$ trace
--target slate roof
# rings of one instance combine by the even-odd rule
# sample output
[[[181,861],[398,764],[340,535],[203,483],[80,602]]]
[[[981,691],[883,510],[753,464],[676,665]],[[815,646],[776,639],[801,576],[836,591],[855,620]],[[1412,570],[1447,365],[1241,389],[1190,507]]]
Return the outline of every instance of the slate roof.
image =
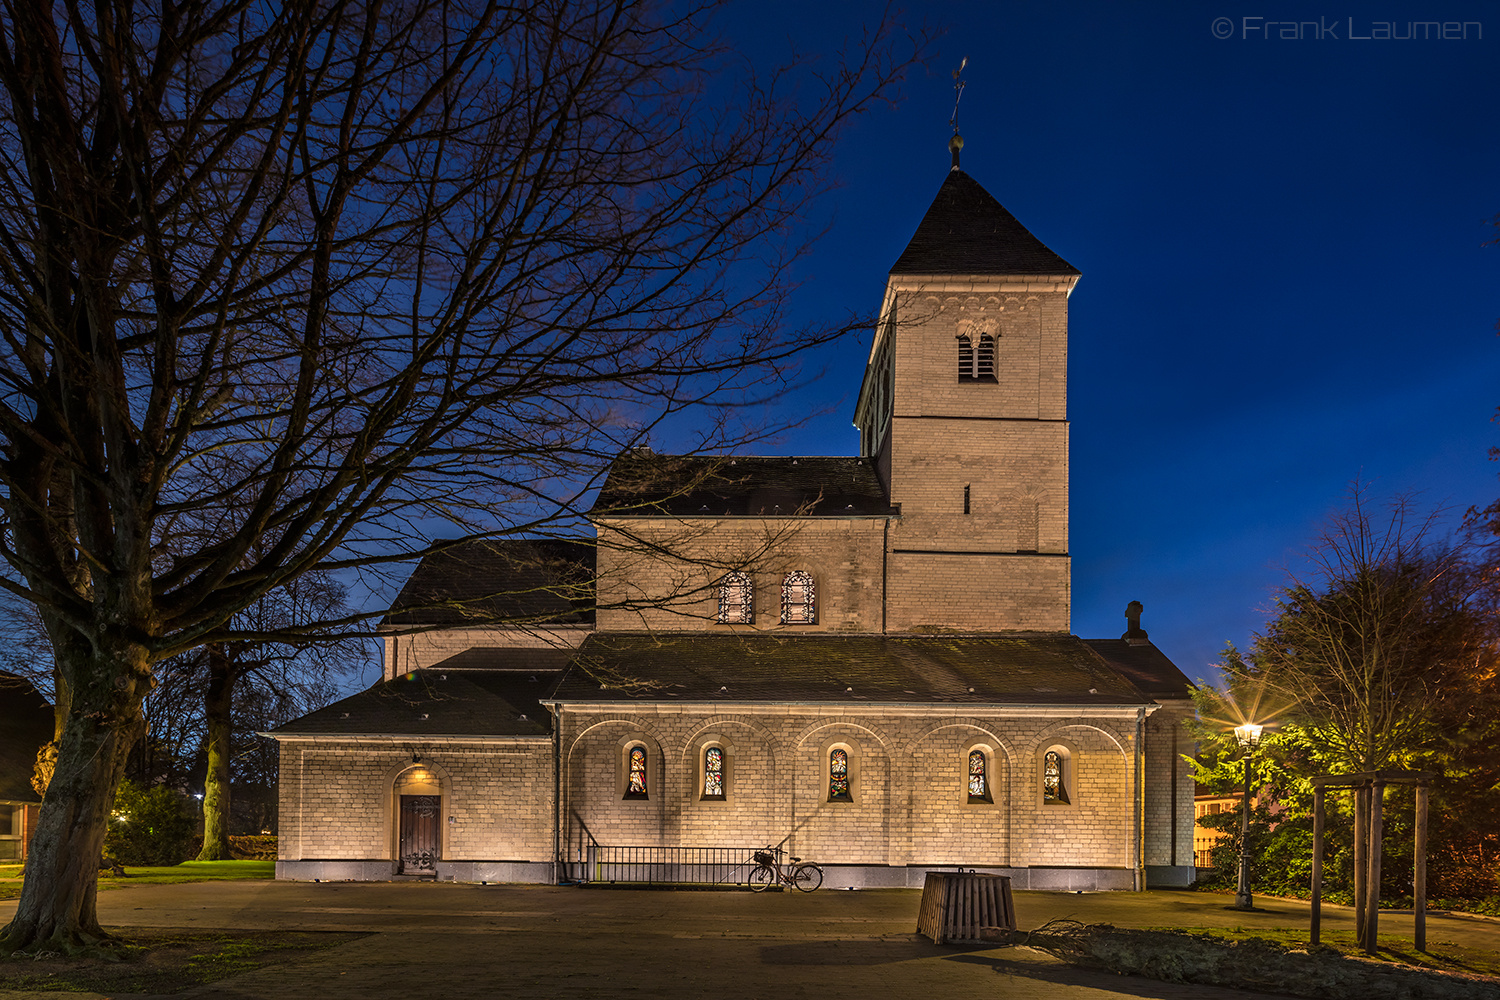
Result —
[[[0,671],[0,801],[40,803],[41,798],[31,786],[30,780],[34,771],[38,750],[52,739],[54,730],[53,708],[27,679],[13,673]]]
[[[595,514],[653,516],[825,516],[887,515],[892,509],[871,459],[844,457],[693,457],[632,453],[615,460],[591,513]]]
[[[446,736],[550,736],[551,715],[537,700],[552,687],[558,676],[556,672],[449,670],[439,666],[401,675],[275,729],[271,736],[343,736],[372,735],[414,738]]]
[[[564,674],[550,700],[566,702],[614,702],[630,700],[697,702],[812,702],[904,704],[1044,704],[1089,705],[1150,704],[1151,698],[1109,666],[1085,641],[1063,634],[945,635],[939,636],[700,634],[595,633],[584,644],[574,665]],[[643,680],[656,683],[645,687],[626,682]],[[599,676],[615,682],[601,686]]]
[[[890,274],[1077,275],[1079,271],[1041,242],[976,181],[959,169],[949,171],[935,198],[903,253],[892,267]]]
[[[592,543],[581,541],[546,540],[495,540],[464,543],[426,556],[413,571],[383,622],[389,625],[466,625],[515,623],[539,625],[593,623],[593,582],[596,559]]]
[[[1151,643],[1133,645],[1123,639],[1092,639],[1084,641],[1104,658],[1109,665],[1120,672],[1144,692],[1154,698],[1188,698],[1188,689],[1192,682],[1168,657]]]

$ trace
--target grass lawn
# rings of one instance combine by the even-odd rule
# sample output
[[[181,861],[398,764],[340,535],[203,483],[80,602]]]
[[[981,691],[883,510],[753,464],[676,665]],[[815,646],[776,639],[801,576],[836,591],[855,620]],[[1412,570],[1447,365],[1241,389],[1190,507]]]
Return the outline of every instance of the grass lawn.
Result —
[[[1320,938],[1321,944],[1333,947],[1349,957],[1397,963],[1447,972],[1500,976],[1500,953],[1464,947],[1435,939],[1429,926],[1428,953],[1415,951],[1413,939],[1383,934],[1379,935],[1379,946],[1374,956],[1367,956],[1356,944],[1354,931],[1324,931]],[[1233,940],[1256,938],[1273,941],[1289,949],[1305,949],[1311,939],[1307,928],[1258,928],[1252,931],[1235,928],[1206,928],[1158,927],[1152,930],[1190,930],[1195,934]]]
[[[363,933],[287,932],[226,932],[197,934],[140,932],[124,936],[122,960],[41,958],[0,960],[0,990],[169,994],[338,945],[367,936]],[[228,862],[234,864],[262,862]]]
[[[275,862],[268,860],[229,860],[208,862],[188,861],[175,866],[153,867],[126,867],[127,877],[120,878],[103,871],[98,880],[98,888],[104,890],[143,884],[171,884],[206,881],[271,879],[275,878]],[[18,865],[2,865],[0,869],[0,899],[18,898],[21,890],[22,867]]]

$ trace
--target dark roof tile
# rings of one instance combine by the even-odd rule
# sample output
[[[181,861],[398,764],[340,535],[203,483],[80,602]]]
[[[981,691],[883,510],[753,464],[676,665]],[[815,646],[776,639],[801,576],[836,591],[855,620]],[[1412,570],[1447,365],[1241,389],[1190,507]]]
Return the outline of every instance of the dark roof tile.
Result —
[[[596,633],[585,642],[575,663],[563,677],[552,698],[565,702],[608,702],[626,700],[777,702],[1040,704],[1146,704],[1150,701],[1135,685],[1110,668],[1090,646],[1076,637],[1059,634],[970,635],[936,636]]]
[[[404,586],[383,624],[393,625],[465,625],[510,624],[529,625],[592,624],[595,551],[591,542],[546,540],[469,541],[423,557]]]
[[[1078,275],[1079,271],[1036,238],[982,186],[958,168],[950,171],[909,243],[892,268],[890,274],[1037,275]]]
[[[886,515],[892,510],[872,460],[846,457],[688,457],[636,452],[616,460],[594,506],[593,514],[652,516],[841,516]]]
[[[1085,641],[1115,669],[1131,680],[1141,690],[1154,698],[1187,698],[1191,682],[1169,658],[1150,642],[1134,645],[1123,639],[1090,639]]]
[[[273,731],[272,736],[341,736],[374,735],[411,738],[447,736],[549,736],[551,715],[538,702],[556,682],[556,672],[506,671],[467,671],[435,667],[398,676],[301,718],[291,721]]]

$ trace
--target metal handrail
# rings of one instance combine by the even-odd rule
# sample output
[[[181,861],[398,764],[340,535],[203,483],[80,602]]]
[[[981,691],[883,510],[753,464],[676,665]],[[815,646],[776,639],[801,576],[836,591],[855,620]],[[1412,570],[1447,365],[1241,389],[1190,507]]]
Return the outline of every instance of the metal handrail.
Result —
[[[754,866],[752,855],[760,847],[671,847],[635,845],[590,845],[586,879],[594,883],[657,885],[742,885],[748,883],[749,870]]]

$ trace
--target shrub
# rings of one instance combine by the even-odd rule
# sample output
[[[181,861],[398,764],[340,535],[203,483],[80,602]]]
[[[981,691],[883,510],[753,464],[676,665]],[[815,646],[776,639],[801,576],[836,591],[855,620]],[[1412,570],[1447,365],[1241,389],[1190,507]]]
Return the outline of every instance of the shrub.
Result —
[[[191,856],[195,836],[196,818],[194,808],[179,792],[164,786],[142,787],[127,779],[120,784],[104,847],[106,856],[124,865],[137,866],[167,866],[179,864]]]
[[[273,835],[238,836],[230,835],[229,840],[231,854],[235,859],[258,860],[277,860],[277,837]]]

